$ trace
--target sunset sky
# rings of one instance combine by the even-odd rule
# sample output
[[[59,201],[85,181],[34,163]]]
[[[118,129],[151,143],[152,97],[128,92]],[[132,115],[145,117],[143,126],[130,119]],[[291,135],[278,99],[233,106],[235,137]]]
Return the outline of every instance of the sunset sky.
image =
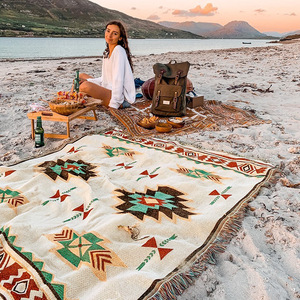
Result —
[[[128,0],[124,1],[114,0],[91,0],[104,7],[116,10],[137,18],[154,21],[154,22],[165,21],[183,22],[188,21],[216,23],[224,25],[231,21],[245,21],[261,32],[277,31],[281,33],[291,31],[300,30],[300,0],[254,0],[250,1],[242,0],[212,0],[211,2],[187,0],[182,1],[174,0],[153,0],[149,1],[135,0]]]

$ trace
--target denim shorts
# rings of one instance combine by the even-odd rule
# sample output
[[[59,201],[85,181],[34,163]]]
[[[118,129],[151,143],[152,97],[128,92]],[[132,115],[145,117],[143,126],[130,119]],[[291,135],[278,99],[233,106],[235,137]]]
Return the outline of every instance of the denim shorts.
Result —
[[[128,101],[124,100],[124,102],[122,104],[121,108],[127,108],[131,107],[131,105]]]

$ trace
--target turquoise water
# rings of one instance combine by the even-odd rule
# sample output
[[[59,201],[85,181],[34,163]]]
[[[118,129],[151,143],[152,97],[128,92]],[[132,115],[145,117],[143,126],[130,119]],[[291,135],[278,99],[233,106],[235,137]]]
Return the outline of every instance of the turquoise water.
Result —
[[[23,59],[47,58],[76,57],[101,56],[105,47],[105,42],[103,38],[12,38],[0,37],[0,59],[7,59],[12,58]],[[222,49],[248,47],[262,47],[271,45],[268,40],[211,39],[131,39],[129,43],[133,55],[142,55],[159,54],[169,52],[177,52],[201,50]],[[243,44],[243,42],[251,42],[251,44]]]

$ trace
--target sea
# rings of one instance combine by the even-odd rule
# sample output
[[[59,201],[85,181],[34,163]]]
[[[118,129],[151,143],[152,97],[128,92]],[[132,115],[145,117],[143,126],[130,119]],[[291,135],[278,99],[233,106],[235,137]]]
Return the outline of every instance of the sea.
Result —
[[[102,38],[54,38],[50,37],[44,38],[31,38],[9,37],[0,37],[0,59],[42,59],[47,58],[52,59],[74,57],[93,57],[102,56],[105,46],[105,40]],[[160,54],[170,52],[184,52],[202,50],[223,49],[249,47],[263,47],[272,45],[269,40],[223,39],[130,39],[129,43],[132,55],[137,56],[156,54]]]

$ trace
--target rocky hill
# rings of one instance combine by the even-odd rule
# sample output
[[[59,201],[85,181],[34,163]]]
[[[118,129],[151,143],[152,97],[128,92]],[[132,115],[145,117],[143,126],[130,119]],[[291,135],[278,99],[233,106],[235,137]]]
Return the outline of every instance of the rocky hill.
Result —
[[[299,37],[300,33],[300,30],[295,30],[297,31],[288,32],[283,35],[283,37],[293,36],[297,36],[298,35]]]
[[[269,36],[260,32],[244,21],[233,21],[223,26],[216,23],[194,22],[159,22],[159,24],[172,28],[189,31],[203,36],[207,38],[215,38],[219,39],[223,38],[232,39],[250,39],[273,38]]]
[[[294,34],[290,35],[288,35],[280,39],[280,41],[288,41],[297,39],[297,40],[299,39],[300,40],[300,31],[298,31],[299,33]]]
[[[127,27],[128,33],[131,38],[202,38],[193,33],[165,27],[152,22],[131,17],[123,13],[105,8],[87,0],[1,0],[0,5],[0,36],[50,36],[73,37],[104,37],[104,27],[106,23],[112,20],[121,20]]]
[[[207,37],[214,38],[218,38],[239,39],[244,39],[242,38],[250,39],[254,39],[267,38],[268,36],[260,32],[248,24],[247,22],[243,21],[232,21],[227,24],[221,28],[213,32],[206,34]]]

